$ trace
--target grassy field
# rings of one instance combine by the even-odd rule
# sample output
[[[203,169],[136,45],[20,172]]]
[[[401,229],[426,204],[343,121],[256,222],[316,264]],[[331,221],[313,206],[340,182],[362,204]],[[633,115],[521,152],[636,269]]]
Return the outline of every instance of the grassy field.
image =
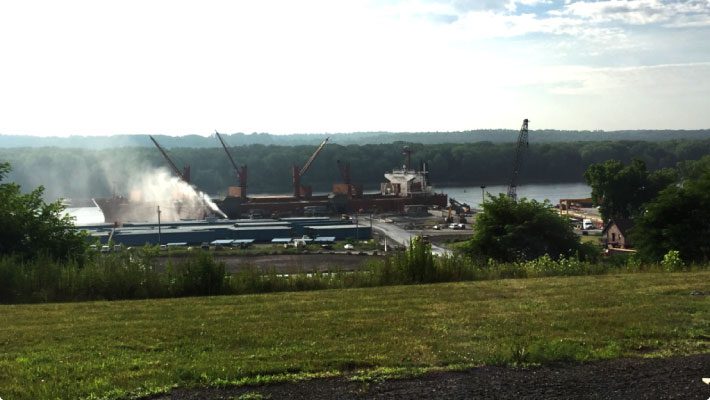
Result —
[[[485,364],[516,364],[598,359],[632,355],[655,356],[708,352],[710,347],[710,272],[705,272],[624,274],[582,277],[561,277],[254,295],[155,300],[0,306],[0,397],[6,400],[31,399],[124,398],[168,389],[175,386],[224,385],[347,374],[361,380],[441,368],[461,368]]]

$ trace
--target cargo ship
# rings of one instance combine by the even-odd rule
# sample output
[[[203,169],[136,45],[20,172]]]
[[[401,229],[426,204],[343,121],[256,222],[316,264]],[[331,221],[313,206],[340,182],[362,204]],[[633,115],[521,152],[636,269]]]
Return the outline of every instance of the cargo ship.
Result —
[[[229,187],[227,196],[223,199],[214,201],[218,209],[208,207],[210,200],[191,201],[183,196],[159,203],[154,201],[141,201],[140,196],[129,198],[118,196],[94,199],[95,204],[102,210],[106,223],[120,224],[126,222],[157,222],[159,205],[164,211],[162,221],[170,221],[204,219],[212,216],[232,219],[247,218],[273,218],[299,216],[316,216],[360,212],[372,213],[393,212],[406,212],[411,209],[417,209],[421,212],[430,207],[446,207],[448,197],[443,193],[436,193],[428,180],[428,168],[426,163],[422,163],[419,171],[410,167],[412,150],[406,147],[402,151],[406,157],[404,165],[384,174],[386,181],[381,183],[379,192],[371,193],[363,193],[362,185],[352,184],[350,180],[349,164],[338,164],[344,183],[334,183],[331,194],[313,195],[310,187],[301,185],[301,179],[328,140],[323,141],[303,167],[293,166],[293,176],[294,192],[292,196],[246,196],[246,166],[237,167],[221,137],[217,132],[218,137],[239,177],[240,185]],[[154,142],[181,181],[189,184],[189,166],[180,171],[156,141],[151,137]]]
[[[301,192],[302,197],[288,196],[271,196],[249,197],[237,196],[239,188],[231,187],[229,192],[235,194],[214,202],[230,219],[245,218],[268,218],[290,216],[313,216],[360,212],[366,213],[405,212],[411,207],[447,207],[448,196],[443,193],[436,193],[428,181],[428,172],[424,163],[421,170],[415,170],[404,166],[384,174],[386,181],[381,183],[379,192],[371,193],[363,193],[362,186],[348,183],[334,183],[331,193],[324,195],[312,195],[308,189]]]
[[[415,170],[404,166],[384,174],[386,181],[381,183],[379,192],[371,193],[363,193],[362,186],[348,183],[335,183],[331,193],[322,195],[313,195],[306,193],[300,198],[289,196],[256,196],[244,197],[233,194],[238,194],[234,187],[230,188],[231,195],[215,202],[218,207],[229,219],[248,218],[263,218],[297,216],[313,216],[360,212],[374,213],[389,212],[405,212],[410,207],[418,206],[427,207],[447,207],[448,196],[443,193],[436,193],[429,184],[426,163],[421,170]],[[213,215],[212,210],[205,206],[188,205],[179,201],[171,201],[166,204],[160,204],[154,201],[137,201],[121,196],[113,196],[108,198],[95,198],[94,202],[102,210],[106,223],[120,224],[126,222],[157,222],[157,206],[161,207],[162,220],[166,222],[170,221],[202,219]]]

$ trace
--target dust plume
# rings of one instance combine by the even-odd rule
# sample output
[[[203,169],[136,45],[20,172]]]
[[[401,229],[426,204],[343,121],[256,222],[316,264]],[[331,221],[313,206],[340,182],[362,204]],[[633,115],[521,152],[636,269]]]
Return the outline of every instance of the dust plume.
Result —
[[[159,168],[148,170],[132,176],[128,182],[127,201],[123,203],[122,214],[135,221],[157,221],[157,207],[160,206],[160,216],[162,221],[175,221],[183,219],[202,219],[212,216],[227,217],[206,194],[176,177],[172,176],[166,169]],[[127,220],[124,216],[123,221]]]

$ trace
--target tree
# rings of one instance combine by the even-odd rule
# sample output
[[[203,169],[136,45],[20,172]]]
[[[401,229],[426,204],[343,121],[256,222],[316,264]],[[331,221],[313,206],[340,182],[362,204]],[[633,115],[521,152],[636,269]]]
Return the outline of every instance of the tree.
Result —
[[[22,194],[20,186],[14,183],[1,183],[7,175],[11,169],[9,163],[0,163],[0,228],[0,255],[16,255],[28,258],[34,258],[40,255],[44,255],[59,259],[79,258],[85,252],[87,244],[84,235],[74,227],[71,217],[63,214],[64,208],[60,201],[46,204],[42,198],[44,188],[41,186],[27,194]]]
[[[478,215],[475,225],[475,233],[468,246],[468,250],[474,257],[489,258],[505,262],[532,260],[547,254],[555,259],[561,256],[569,257],[581,250],[579,238],[573,231],[567,220],[558,214],[548,201],[541,203],[534,200],[521,199],[517,202],[500,193],[498,197],[489,196],[487,201],[483,205],[483,213]]]
[[[615,218],[626,219],[637,215],[643,208],[643,204],[654,198],[663,188],[676,181],[677,175],[675,171],[670,169],[662,169],[649,174],[643,161],[635,159],[628,166],[616,160],[608,160],[602,163],[592,164],[584,174],[585,179],[592,188],[592,198],[595,205],[599,206],[601,215],[604,220]]]
[[[631,238],[641,257],[649,261],[660,261],[669,251],[678,251],[682,260],[686,262],[707,262],[710,258],[710,157],[707,157],[693,166],[693,177],[685,180],[678,185],[672,185],[661,191],[657,197],[647,204],[644,212],[636,220],[635,226],[631,229]]]

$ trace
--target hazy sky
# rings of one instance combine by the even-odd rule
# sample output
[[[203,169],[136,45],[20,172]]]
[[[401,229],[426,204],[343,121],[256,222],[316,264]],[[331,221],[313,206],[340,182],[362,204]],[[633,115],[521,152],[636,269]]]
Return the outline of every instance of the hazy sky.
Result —
[[[306,1],[24,1],[0,2],[0,134],[29,134],[47,136],[157,133],[177,135],[246,132],[295,133],[373,131],[436,131],[487,128],[519,128],[522,118],[530,118],[530,129],[710,129],[710,1],[559,1],[517,0],[405,1]]]

